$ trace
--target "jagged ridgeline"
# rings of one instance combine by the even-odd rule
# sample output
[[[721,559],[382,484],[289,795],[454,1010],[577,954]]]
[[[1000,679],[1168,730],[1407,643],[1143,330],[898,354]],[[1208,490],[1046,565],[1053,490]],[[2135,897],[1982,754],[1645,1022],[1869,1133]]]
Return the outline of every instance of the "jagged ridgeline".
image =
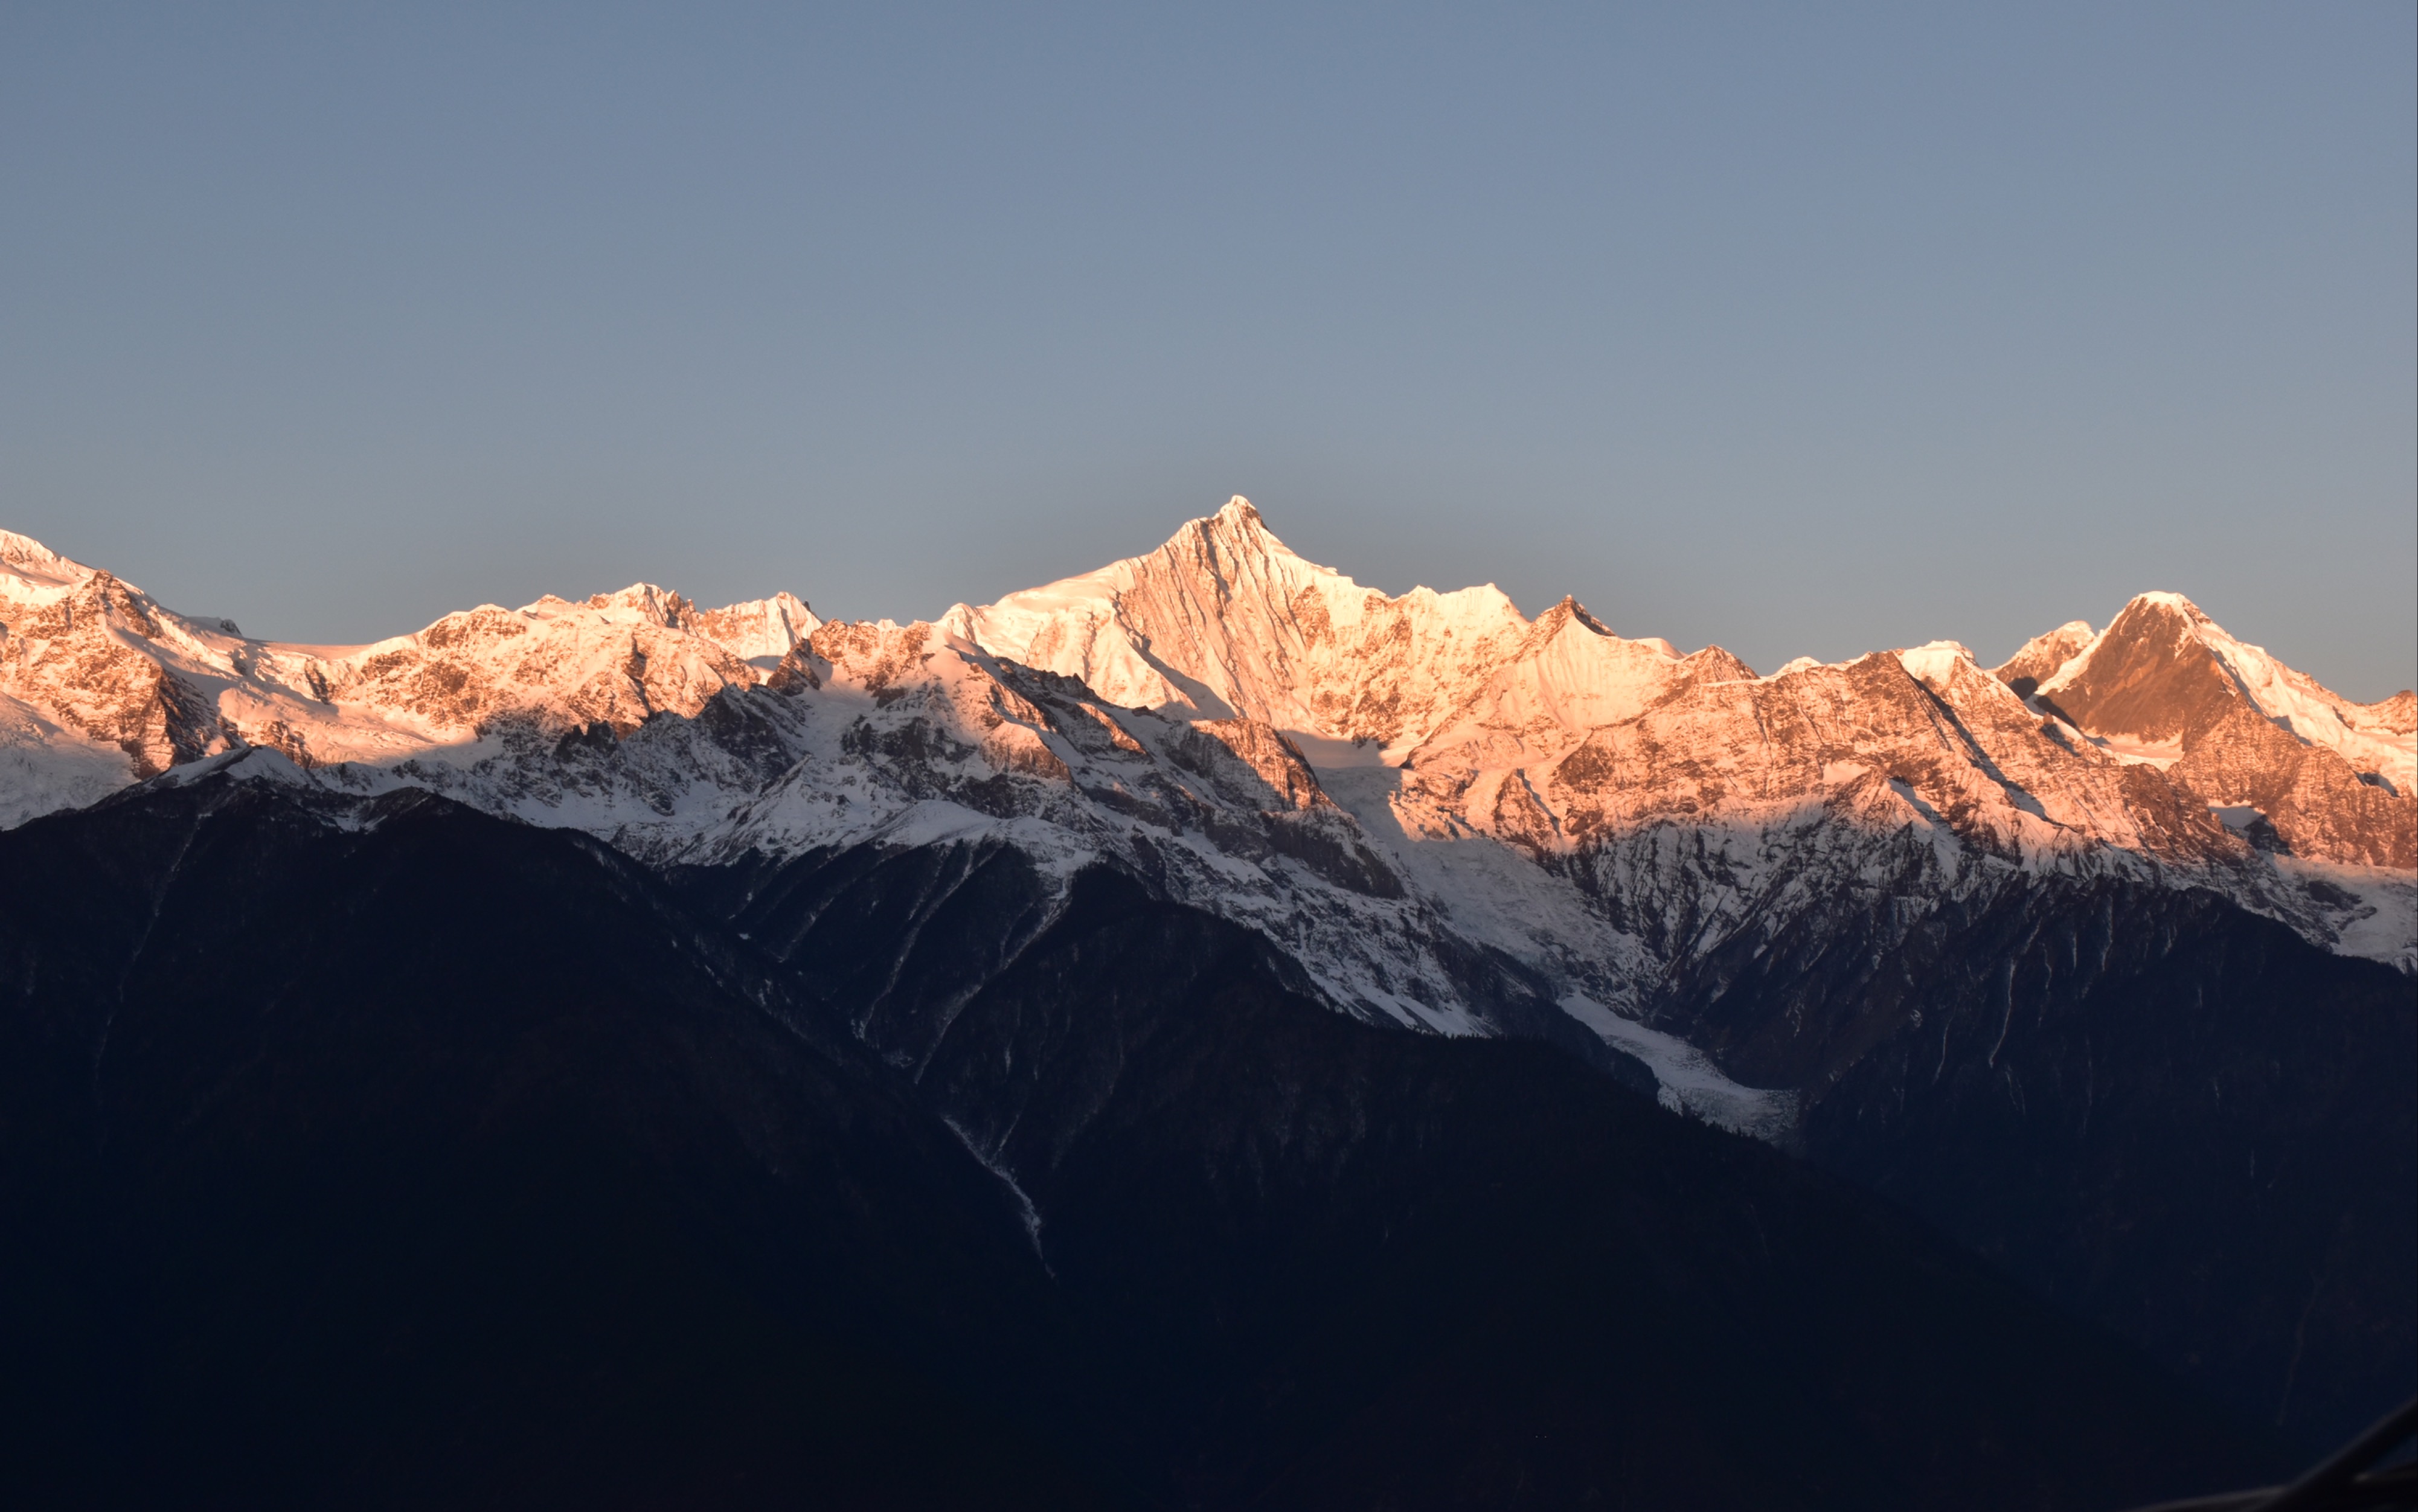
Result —
[[[727,1376],[772,1406],[708,1409],[628,1441],[633,1474],[670,1476],[728,1435],[732,1462],[777,1478],[820,1455],[878,1500],[894,1461],[865,1446],[949,1424],[960,1454],[902,1448],[937,1494],[1010,1463],[1040,1500],[1411,1504],[1469,1473],[1573,1505],[1591,1487],[1677,1505],[1688,1466],[1747,1466],[1697,1499],[1722,1505],[1977,1505],[1960,1476],[2066,1442],[2004,1504],[2181,1493],[2170,1469],[2222,1440],[2255,1459],[2358,1428],[2410,1386],[2418,1334],[2418,699],[2343,700],[2186,602],[2151,594],[2039,637],[1994,671],[1951,642],[1767,675],[1720,650],[1623,638],[1573,600],[1531,619],[1492,587],[1396,598],[1301,559],[1239,498],[1155,552],[930,623],[826,623],[790,595],[701,610],[646,585],[575,602],[493,604],[365,647],[299,647],[175,612],[111,575],[0,533],[0,840],[18,984],[6,1158],[23,1272],[71,1301],[57,1326],[12,1319],[60,1390],[25,1420],[111,1463],[108,1424],[152,1424],[155,1441],[231,1350],[268,1372],[191,1423],[291,1409],[332,1436],[315,1461],[414,1456],[357,1397],[302,1411],[302,1382],[415,1359],[400,1422],[448,1439],[425,1464],[503,1465],[436,1385],[480,1373],[483,1337],[377,1334],[377,1297],[422,1309],[522,1306],[533,1278],[488,1287],[472,1254],[552,1256],[657,1331],[577,1366],[571,1314],[539,1308],[526,1348],[492,1347],[586,1387],[528,1424],[540,1477],[599,1421],[669,1422],[655,1382]],[[311,1352],[312,1284],[348,1330],[343,1369]],[[526,1227],[533,1191],[583,1246]],[[1806,1164],[1920,1214],[1923,1232]]]

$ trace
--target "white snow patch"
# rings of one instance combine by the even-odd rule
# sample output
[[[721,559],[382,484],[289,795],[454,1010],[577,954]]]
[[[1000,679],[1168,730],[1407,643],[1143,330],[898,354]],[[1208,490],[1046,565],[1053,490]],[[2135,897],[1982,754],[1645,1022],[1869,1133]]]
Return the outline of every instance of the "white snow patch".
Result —
[[[2379,867],[2354,866],[2280,856],[2272,859],[2279,871],[2305,884],[2312,882],[2351,897],[2349,908],[2328,910],[2328,921],[2336,932],[2335,951],[2340,954],[2380,961],[2418,976],[2418,876]]]
[[[2150,766],[2163,770],[2175,764],[2184,755],[2181,740],[2160,742],[2148,742],[2123,739],[2093,736],[2084,734],[2082,738],[2115,759],[2127,764]]]
[[[284,786],[308,787],[323,786],[281,752],[261,747],[240,747],[173,768],[151,780],[152,787],[172,788],[189,786],[222,771],[241,781],[264,781]]]
[[[1559,1006],[1612,1046],[1643,1061],[1654,1073],[1660,1085],[1659,1099],[1664,1107],[1735,1132],[1768,1140],[1779,1139],[1795,1128],[1798,1116],[1798,1097],[1792,1092],[1747,1088],[1724,1076],[1705,1053],[1678,1038],[1621,1016],[1581,993],[1561,998]]]
[[[131,783],[134,764],[122,749],[64,727],[23,701],[0,694],[0,829],[13,828],[44,814],[85,806]]]
[[[1345,741],[1305,730],[1288,728],[1280,731],[1301,753],[1305,760],[1315,769],[1324,770],[1387,766],[1387,750],[1382,743],[1372,739]]]
[[[1936,691],[1943,691],[1952,680],[1958,664],[1973,664],[1973,654],[1960,642],[1936,640],[1920,647],[1897,650],[1894,654],[1908,674]]]
[[[1456,931],[1474,941],[1492,945],[1561,979],[1576,977],[1602,993],[1616,993],[1620,983],[1640,979],[1651,970],[1645,947],[1593,912],[1572,884],[1537,865],[1526,855],[1491,835],[1470,832],[1439,835],[1407,824],[1396,806],[1404,779],[1400,770],[1382,769],[1321,770],[1316,775],[1331,798],[1358,820],[1366,835],[1416,893],[1432,900]]]
[[[944,1118],[944,1122],[976,1161],[1007,1187],[1018,1205],[1019,1214],[1037,1259],[1041,1260],[1046,1273],[1055,1275],[1048,1265],[1041,1236],[1043,1221],[1036,1207],[1010,1170],[993,1156],[984,1153],[965,1128],[954,1119]]]

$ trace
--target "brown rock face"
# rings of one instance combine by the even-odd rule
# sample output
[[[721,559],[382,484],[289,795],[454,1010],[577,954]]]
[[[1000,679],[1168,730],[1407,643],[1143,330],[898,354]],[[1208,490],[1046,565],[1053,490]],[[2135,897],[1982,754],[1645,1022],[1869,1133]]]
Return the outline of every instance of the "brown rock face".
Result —
[[[2293,855],[2407,870],[2418,866],[2418,800],[2394,796],[2365,782],[2334,752],[2302,741],[2247,706],[2235,708],[2212,728],[2200,731],[2167,775],[2212,806],[2254,808],[2268,821],[2283,848]]]
[[[1268,725],[1245,719],[1192,722],[1170,746],[1170,757],[1178,765],[1210,780],[1233,801],[1262,810],[1304,810],[1334,807],[1294,743]]]
[[[833,620],[822,624],[784,660],[783,671],[794,665],[799,672],[818,674],[816,665],[846,667],[854,680],[877,696],[917,673],[932,655],[929,626],[920,623],[907,626]]]
[[[132,758],[136,776],[145,778],[228,747],[210,700],[136,646],[161,635],[162,628],[138,595],[106,572],[93,573],[68,594],[8,627],[5,669],[0,674],[8,690],[54,710],[62,723],[91,737],[115,744]]]
[[[2194,605],[2172,595],[2145,595],[2129,603],[2089,654],[2066,664],[2036,697],[2089,736],[2179,756],[2165,774],[2181,790],[2216,809],[2254,809],[2273,833],[2261,842],[2308,859],[2407,869],[2418,864],[2418,795],[2393,789],[2392,778],[2356,767],[2330,741],[2366,759],[2391,760],[2384,742],[2407,741],[2415,701],[2409,693],[2373,705],[2351,704],[2257,649],[2235,642]]]
[[[2146,744],[2190,743],[2194,737],[2223,723],[2242,702],[2238,687],[2197,632],[2211,622],[2196,609],[2145,595],[2125,606],[2089,658],[2043,698],[2044,703],[2079,728],[2097,736],[2129,739]]]

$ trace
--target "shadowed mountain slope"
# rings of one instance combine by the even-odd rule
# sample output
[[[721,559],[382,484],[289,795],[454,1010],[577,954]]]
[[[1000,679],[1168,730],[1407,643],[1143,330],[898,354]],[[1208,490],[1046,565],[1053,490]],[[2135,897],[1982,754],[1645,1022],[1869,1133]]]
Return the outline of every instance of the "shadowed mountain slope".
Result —
[[[1012,1200],[861,1046],[819,1031],[779,985],[669,904],[635,867],[590,841],[493,821],[421,794],[314,812],[278,788],[222,783],[136,797],[8,835],[0,940],[11,991],[0,1022],[0,1243],[8,1249],[6,1475],[15,1505],[791,1504],[802,1484],[834,1505],[1094,1504],[1095,1491],[1047,1456],[1015,1413],[1046,1393],[1052,1301]]]
[[[1747,951],[1719,954],[1676,988],[1656,1020],[1683,1029],[1742,1081],[1804,1088],[1799,1148],[1822,1164],[1904,1202],[2058,1301],[2135,1340],[2246,1414],[2288,1428],[2312,1454],[2343,1440],[2418,1388],[2417,1006],[2410,980],[2380,964],[2337,957],[2215,896],[2103,879],[2038,886],[1942,909],[1903,933],[1884,915],[1844,912]]]
[[[501,822],[418,793],[363,802],[222,776],[37,822],[0,838],[0,1235],[7,1245],[8,1477],[40,1500],[214,1504],[863,1504],[2092,1506],[2273,1472],[2267,1451],[2103,1335],[2062,1320],[1910,1221],[1760,1145],[1678,1118],[1547,1046],[1415,1036],[1336,1016],[1262,938],[1095,869],[1041,920],[1013,852],[946,936],[926,928],[930,851],[854,867],[854,925],[821,939],[781,911],[816,890],[722,871],[674,893],[593,841]],[[925,982],[871,1014],[869,983]]]

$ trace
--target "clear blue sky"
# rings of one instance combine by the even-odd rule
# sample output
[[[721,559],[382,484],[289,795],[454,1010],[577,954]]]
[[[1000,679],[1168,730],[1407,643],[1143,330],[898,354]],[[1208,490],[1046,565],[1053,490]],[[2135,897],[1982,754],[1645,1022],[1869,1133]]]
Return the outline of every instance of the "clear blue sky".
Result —
[[[2357,697],[2410,685],[2418,652],[2418,8],[2407,3],[1484,8],[462,6],[92,6],[0,2],[0,522],[259,634],[344,641],[411,629],[449,608],[656,579],[712,602],[790,588],[839,616],[924,616],[1140,550],[1241,491],[1297,549],[1388,589],[1496,580],[1532,613],[1569,590],[1623,633],[1726,645],[1758,666],[1952,636],[1994,661],[2031,632],[2167,587]]]

